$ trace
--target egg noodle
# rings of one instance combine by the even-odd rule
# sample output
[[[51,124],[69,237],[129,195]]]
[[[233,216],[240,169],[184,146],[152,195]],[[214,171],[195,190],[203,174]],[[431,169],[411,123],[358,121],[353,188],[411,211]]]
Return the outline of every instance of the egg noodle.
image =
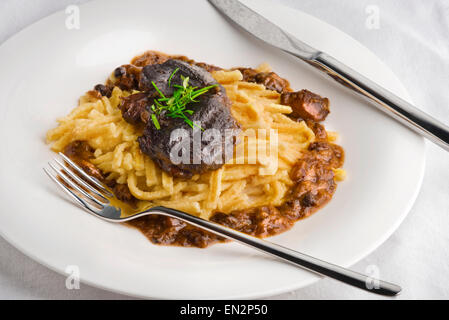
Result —
[[[213,213],[218,211],[228,213],[232,211],[267,205],[281,205],[289,188],[294,184],[289,175],[292,167],[301,157],[302,152],[315,140],[315,135],[305,122],[295,122],[286,115],[293,111],[289,106],[280,105],[280,94],[266,89],[262,84],[243,82],[240,70],[212,72],[213,77],[224,87],[232,103],[231,113],[241,126],[242,131],[236,146],[233,159],[217,170],[193,176],[190,180],[175,178],[163,171],[146,155],[141,152],[137,139],[142,134],[142,130],[126,122],[119,109],[120,98],[134,93],[114,88],[111,97],[96,98],[89,94],[82,96],[77,107],[66,116],[58,120],[59,126],[47,132],[47,141],[52,144],[52,150],[59,152],[68,144],[76,140],[86,141],[95,151],[94,156],[90,161],[104,172],[107,180],[115,180],[121,184],[127,184],[132,194],[139,200],[137,209],[142,210],[151,206],[161,205],[185,211],[206,219]],[[269,65],[263,64],[257,70],[265,73],[270,70]],[[338,180],[344,173],[339,168],[335,175]]]

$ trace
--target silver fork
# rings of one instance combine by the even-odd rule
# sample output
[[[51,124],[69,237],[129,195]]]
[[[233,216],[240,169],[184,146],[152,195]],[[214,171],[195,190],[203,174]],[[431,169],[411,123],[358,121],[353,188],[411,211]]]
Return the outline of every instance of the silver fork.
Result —
[[[234,230],[189,214],[181,211],[160,206],[151,208],[145,211],[126,217],[121,217],[121,209],[111,205],[107,198],[113,197],[105,185],[95,178],[90,176],[64,154],[59,153],[63,161],[56,159],[48,164],[50,168],[44,168],[45,173],[59,186],[79,205],[91,214],[106,221],[120,223],[128,221],[152,214],[163,215],[178,219],[228,239],[234,240],[241,243],[292,264],[322,276],[326,276],[367,291],[373,293],[389,296],[394,296],[400,293],[402,289],[397,285],[370,277],[287,248]]]

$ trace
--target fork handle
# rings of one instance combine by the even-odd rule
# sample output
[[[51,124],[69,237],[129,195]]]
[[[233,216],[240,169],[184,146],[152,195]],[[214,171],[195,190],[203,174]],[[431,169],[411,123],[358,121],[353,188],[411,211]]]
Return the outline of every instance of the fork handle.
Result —
[[[223,237],[233,240],[288,262],[302,268],[304,268],[317,274],[329,277],[372,293],[389,296],[395,296],[401,292],[401,287],[391,283],[369,277],[365,275],[321,260],[270,242],[242,233],[221,225],[191,215],[177,210],[164,207],[154,207],[138,215],[138,216],[150,214],[159,214],[168,216],[179,219]]]

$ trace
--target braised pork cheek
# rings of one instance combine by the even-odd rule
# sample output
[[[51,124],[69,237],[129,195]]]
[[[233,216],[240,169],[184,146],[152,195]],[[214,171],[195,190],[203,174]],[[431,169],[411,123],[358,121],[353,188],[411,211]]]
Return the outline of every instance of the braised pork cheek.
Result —
[[[218,169],[224,164],[226,151],[234,147],[235,139],[239,132],[239,126],[231,114],[230,109],[231,102],[227,96],[225,90],[212,76],[206,69],[179,60],[170,59],[161,64],[155,64],[143,66],[139,79],[139,88],[142,92],[123,98],[119,107],[122,111],[123,119],[132,124],[145,123],[144,133],[138,140],[142,152],[150,156],[161,169],[176,177],[189,178],[195,174]],[[161,128],[157,128],[153,122],[149,120],[154,112],[151,107],[155,103],[155,99],[160,97],[160,92],[166,97],[171,97],[177,86],[182,86],[184,79],[189,78],[189,85],[193,87],[202,88],[213,85],[215,86],[202,95],[196,98],[196,102],[189,103],[188,108],[194,112],[189,116],[189,120],[196,124],[195,130],[205,134],[207,129],[214,129],[220,140],[199,138],[200,148],[194,147],[194,139],[195,131],[183,118],[175,118],[168,115],[165,110],[156,116]],[[176,145],[181,143],[180,138],[190,141],[188,146],[178,152],[189,152],[188,157],[183,157],[183,161],[175,164],[170,153]],[[189,136],[171,135],[184,129],[183,133]]]

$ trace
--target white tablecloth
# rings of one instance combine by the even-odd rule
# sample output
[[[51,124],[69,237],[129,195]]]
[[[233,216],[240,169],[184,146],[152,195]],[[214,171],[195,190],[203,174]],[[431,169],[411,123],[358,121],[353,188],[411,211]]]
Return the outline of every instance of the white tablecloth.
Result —
[[[449,0],[274,0],[313,15],[339,28],[365,45],[386,62],[404,84],[419,107],[449,124]],[[379,266],[381,277],[401,284],[405,290],[398,299],[449,299],[449,154],[428,143],[426,172],[422,189],[413,208],[403,224],[386,242],[367,258],[352,267],[363,272],[370,265]],[[0,299],[123,299],[128,297],[105,291],[82,284],[80,290],[66,290],[64,277],[40,265],[24,255],[0,238]],[[0,0],[0,43],[30,24],[56,11],[64,9],[67,5],[81,3],[87,0]],[[372,299],[381,298],[349,287],[332,280],[326,279],[306,288],[274,297],[280,299]],[[379,12],[379,25],[376,22],[375,12]]]

